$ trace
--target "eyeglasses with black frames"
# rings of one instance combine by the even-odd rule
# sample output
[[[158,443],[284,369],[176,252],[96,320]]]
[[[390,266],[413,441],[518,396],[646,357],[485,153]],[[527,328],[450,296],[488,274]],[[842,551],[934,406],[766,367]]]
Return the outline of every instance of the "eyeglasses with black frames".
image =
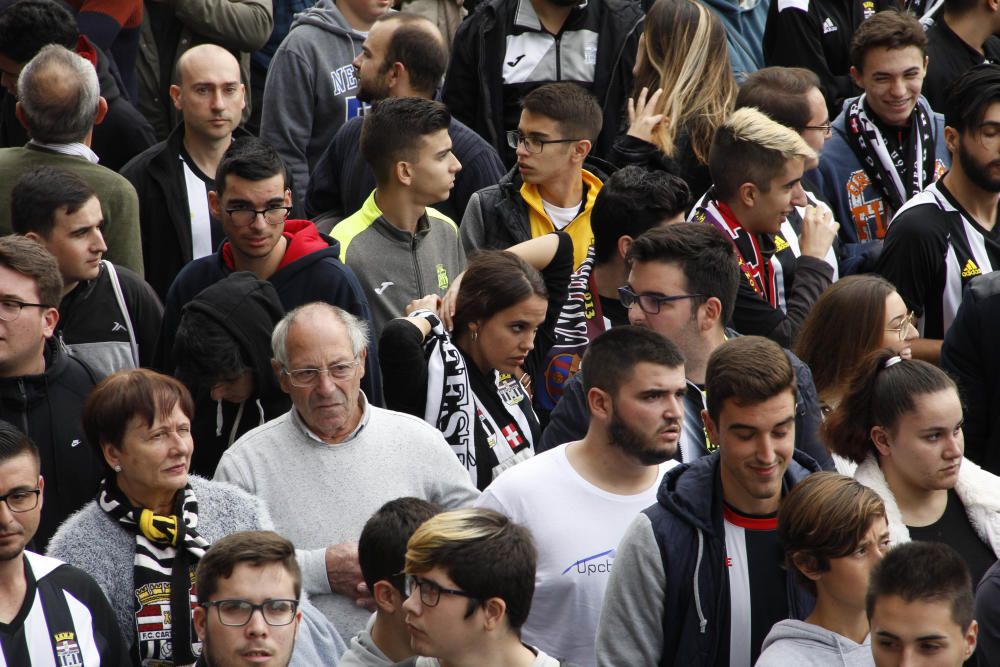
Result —
[[[406,574],[404,581],[404,592],[407,597],[411,596],[415,589],[419,588],[421,602],[424,606],[431,607],[437,606],[440,601],[441,594],[445,594],[465,597],[471,599],[476,599],[476,596],[470,594],[464,591],[446,588],[440,586],[434,582],[414,575]]]
[[[513,130],[506,133],[508,146],[516,150],[519,144],[523,144],[526,150],[530,154],[537,154],[541,153],[546,145],[550,144],[573,143],[581,139],[560,139],[546,140],[522,134],[519,131]]]
[[[0,300],[0,320],[11,322],[17,320],[20,315],[23,308],[28,307],[33,307],[46,309],[55,307],[47,304],[30,303],[9,299]]]
[[[223,599],[223,600],[204,602],[200,606],[206,609],[212,607],[216,608],[219,620],[223,625],[234,627],[240,627],[247,624],[255,611],[260,611],[266,623],[271,626],[284,626],[289,624],[294,620],[299,602],[293,599],[268,599],[258,605],[242,599]]]
[[[11,512],[18,513],[27,512],[33,510],[37,507],[41,490],[37,488],[35,489],[26,489],[16,490],[0,497],[0,501],[6,503]]]
[[[245,227],[254,223],[258,215],[262,215],[266,224],[274,226],[285,222],[289,215],[291,210],[291,206],[272,206],[260,210],[244,207],[230,208],[225,210],[234,224],[238,227]]]
[[[699,293],[692,294],[674,295],[636,294],[629,286],[618,287],[619,300],[625,308],[630,308],[637,303],[641,310],[647,314],[658,314],[662,304],[680,300],[699,298],[706,296]]]

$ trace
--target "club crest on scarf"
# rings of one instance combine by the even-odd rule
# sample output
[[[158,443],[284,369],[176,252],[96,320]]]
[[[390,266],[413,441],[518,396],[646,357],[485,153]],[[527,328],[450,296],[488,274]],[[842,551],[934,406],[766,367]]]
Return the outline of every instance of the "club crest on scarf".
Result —
[[[884,238],[889,221],[905,202],[939,177],[945,169],[935,160],[935,139],[933,135],[933,113],[924,98],[920,97],[911,114],[911,129],[904,145],[896,147],[887,141],[881,130],[868,114],[864,93],[850,104],[846,112],[847,126],[847,142],[864,169],[852,174],[847,186],[852,218],[859,240],[866,241]]]
[[[579,369],[583,353],[592,341],[607,329],[600,305],[592,269],[595,263],[593,246],[591,246],[585,259],[570,278],[566,300],[561,310],[553,331],[554,342],[542,367],[542,382],[536,381],[535,405],[542,410],[551,411],[562,396],[565,384]]]

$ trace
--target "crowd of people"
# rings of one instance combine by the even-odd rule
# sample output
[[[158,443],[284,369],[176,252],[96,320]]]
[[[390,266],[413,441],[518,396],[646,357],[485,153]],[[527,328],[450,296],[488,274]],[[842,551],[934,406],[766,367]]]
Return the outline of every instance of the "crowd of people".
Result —
[[[0,0],[0,666],[539,667],[1000,665],[1000,354],[990,352],[1000,318],[1000,5],[994,0],[305,0]]]

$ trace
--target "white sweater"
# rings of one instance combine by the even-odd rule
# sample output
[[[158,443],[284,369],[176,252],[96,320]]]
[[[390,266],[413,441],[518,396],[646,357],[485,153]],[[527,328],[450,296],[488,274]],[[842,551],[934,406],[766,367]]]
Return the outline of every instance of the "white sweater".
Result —
[[[479,494],[440,432],[416,417],[374,407],[363,400],[365,407],[360,426],[344,443],[326,444],[308,430],[295,409],[247,433],[223,454],[214,478],[233,483],[264,501],[278,531],[296,545],[303,572],[303,584],[313,603],[330,618],[345,637],[364,629],[369,614],[348,598],[331,593],[325,566],[325,547],[342,543],[356,543],[367,520],[387,501],[406,496],[420,497],[449,509],[473,504]]]

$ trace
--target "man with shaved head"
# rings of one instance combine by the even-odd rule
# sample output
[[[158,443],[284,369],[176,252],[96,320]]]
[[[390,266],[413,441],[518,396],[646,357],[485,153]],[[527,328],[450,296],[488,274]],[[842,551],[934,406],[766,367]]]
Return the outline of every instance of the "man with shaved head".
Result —
[[[173,104],[182,116],[182,121],[167,138],[136,157],[123,168],[122,174],[131,181],[139,194],[142,237],[147,280],[162,299],[179,270],[190,261],[213,253],[224,237],[220,222],[212,215],[207,193],[215,189],[214,176],[222,156],[233,141],[234,131],[238,136],[246,133],[238,127],[245,104],[245,90],[240,78],[239,62],[230,52],[216,45],[204,44],[188,49],[177,61],[175,79],[177,83],[169,88]]]

